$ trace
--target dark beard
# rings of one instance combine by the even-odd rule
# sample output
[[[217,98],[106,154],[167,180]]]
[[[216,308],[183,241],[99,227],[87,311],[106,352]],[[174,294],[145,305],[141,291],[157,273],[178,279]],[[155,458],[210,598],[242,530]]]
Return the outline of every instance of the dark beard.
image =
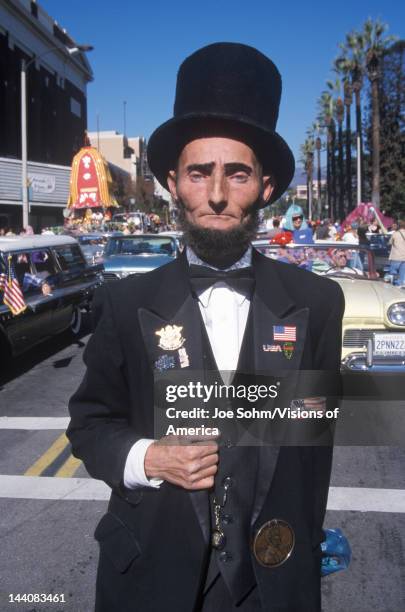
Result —
[[[222,230],[201,228],[193,224],[186,219],[184,205],[181,201],[177,201],[179,214],[178,215],[177,226],[183,231],[185,244],[191,248],[200,259],[217,268],[227,268],[240,259],[246,251],[255,237],[259,226],[259,207],[263,204],[261,199],[253,205],[248,219],[242,224],[230,230]]]

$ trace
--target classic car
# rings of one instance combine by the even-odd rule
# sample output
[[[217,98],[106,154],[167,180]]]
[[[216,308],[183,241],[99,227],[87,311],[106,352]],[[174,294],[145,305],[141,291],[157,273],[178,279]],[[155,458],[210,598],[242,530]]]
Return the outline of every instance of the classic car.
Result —
[[[109,237],[118,235],[122,235],[122,232],[94,232],[92,233],[78,234],[74,236],[79,243],[86,260],[90,265],[103,262],[103,259],[106,245]]]
[[[302,268],[330,278],[339,283],[344,293],[346,305],[343,323],[342,368],[357,371],[405,371],[405,291],[382,280],[375,268],[374,253],[370,248],[338,242],[307,245],[290,244],[281,246],[264,241],[255,241],[252,245],[266,256],[288,264],[294,264]]]
[[[167,230],[159,232],[159,237],[166,236],[170,236],[175,239],[176,242],[179,250],[182,252],[184,248],[184,238],[183,233],[182,231],[174,230]]]
[[[142,274],[153,270],[172,261],[179,253],[179,248],[175,239],[171,236],[163,236],[156,234],[139,234],[135,235],[125,235],[110,238],[107,243],[104,258],[104,269],[103,276],[106,281],[118,280],[127,276],[137,274]]]
[[[0,273],[2,281],[2,289],[0,293],[0,356],[17,355],[46,339],[69,329],[75,335],[79,334],[82,321],[82,309],[89,309],[95,288],[102,283],[101,265],[89,266],[76,240],[69,236],[42,235],[22,237],[1,237],[0,242]],[[14,314],[7,304],[8,300],[5,285],[6,281],[10,287],[13,276],[18,298],[23,305],[19,314]]]

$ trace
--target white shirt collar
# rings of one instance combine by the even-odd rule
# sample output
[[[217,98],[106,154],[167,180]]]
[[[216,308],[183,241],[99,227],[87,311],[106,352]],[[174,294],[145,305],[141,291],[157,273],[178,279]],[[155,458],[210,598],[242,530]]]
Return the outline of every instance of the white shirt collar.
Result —
[[[239,260],[233,263],[229,268],[225,268],[224,271],[228,271],[245,267],[251,266],[252,260],[252,246],[249,246],[248,248]],[[189,265],[200,265],[211,268],[215,270],[220,270],[200,259],[196,254],[191,248],[192,247],[186,246],[186,254]]]
[[[213,290],[224,289],[222,290],[231,291],[238,306],[240,306],[248,299],[246,295],[238,292],[224,283],[220,282],[216,283],[204,291],[200,294],[199,294],[198,298],[203,307],[207,308],[209,305]]]
[[[246,295],[238,292],[222,282],[218,282],[199,294],[198,298],[201,304],[204,308],[208,308],[210,301],[213,289],[224,289],[228,291],[232,291],[235,300],[238,306],[241,306],[247,299]],[[252,248],[250,245],[249,247],[239,260],[235,262],[230,267],[225,269],[224,271],[228,271],[250,266],[252,259]],[[196,265],[201,265],[216,270],[220,269],[213,266],[200,259],[191,248],[187,246],[186,249],[186,254],[189,265],[191,264]]]

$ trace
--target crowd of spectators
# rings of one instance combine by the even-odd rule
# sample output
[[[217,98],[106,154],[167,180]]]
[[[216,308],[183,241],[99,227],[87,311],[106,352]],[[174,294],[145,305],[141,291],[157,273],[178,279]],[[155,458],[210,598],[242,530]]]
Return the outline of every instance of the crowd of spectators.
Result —
[[[280,217],[274,217],[267,222],[267,230],[266,235],[273,242],[286,244],[290,242],[295,243],[303,243],[340,241],[351,244],[368,244],[369,240],[366,234],[377,234],[384,231],[376,216],[368,220],[359,216],[357,221],[350,223],[345,223],[340,220],[333,221],[332,219],[314,219],[310,220],[305,218],[302,208],[297,205],[291,205],[284,216]],[[398,223],[394,222],[388,230],[390,232],[394,232],[398,230]]]

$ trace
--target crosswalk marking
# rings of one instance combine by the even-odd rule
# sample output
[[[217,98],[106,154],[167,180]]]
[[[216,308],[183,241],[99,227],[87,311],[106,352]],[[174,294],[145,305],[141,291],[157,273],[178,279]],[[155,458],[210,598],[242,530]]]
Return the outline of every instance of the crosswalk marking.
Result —
[[[69,423],[69,417],[16,417],[0,416],[0,429],[33,430],[66,430]]]
[[[386,489],[355,487],[330,487],[329,491],[328,506],[328,510],[347,511],[371,512],[405,513],[405,490],[399,489]]]
[[[87,478],[48,477],[0,475],[0,498],[48,500],[105,501],[109,499],[111,490],[104,482]],[[405,513],[405,490],[399,489],[376,489],[356,487],[331,487],[329,493],[328,510],[335,511],[381,512],[390,513]]]
[[[104,482],[88,478],[34,477],[36,476],[6,475],[0,475],[0,498],[26,499],[47,500],[74,500],[103,501],[109,499],[110,489]]]

